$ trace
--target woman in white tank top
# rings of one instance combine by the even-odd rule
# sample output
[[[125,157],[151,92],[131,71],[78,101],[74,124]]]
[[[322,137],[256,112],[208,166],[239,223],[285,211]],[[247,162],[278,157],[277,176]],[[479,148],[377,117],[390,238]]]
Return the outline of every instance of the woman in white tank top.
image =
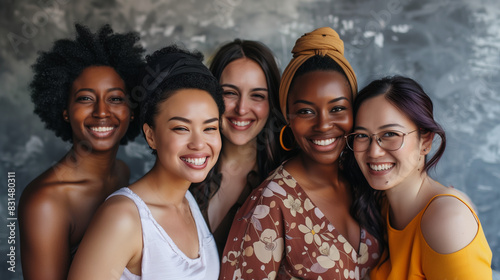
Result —
[[[188,190],[191,183],[202,181],[217,161],[221,147],[219,127],[220,117],[224,110],[220,86],[217,81],[202,63],[203,56],[199,53],[191,53],[172,45],[154,53],[146,58],[148,62],[142,84],[146,96],[141,107],[141,121],[145,138],[156,157],[155,165],[150,171],[135,183],[112,194],[100,208],[94,217],[80,245],[70,270],[69,279],[217,279],[219,274],[219,260],[214,240],[192,195]]]

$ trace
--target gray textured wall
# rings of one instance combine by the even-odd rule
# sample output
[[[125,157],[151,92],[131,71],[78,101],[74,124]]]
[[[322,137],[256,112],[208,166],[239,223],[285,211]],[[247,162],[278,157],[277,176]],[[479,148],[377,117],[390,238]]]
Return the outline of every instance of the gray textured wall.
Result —
[[[77,21],[87,24],[94,30],[105,23],[110,23],[116,31],[136,30],[140,32],[145,47],[150,52],[173,42],[204,52],[207,58],[221,44],[237,37],[262,41],[272,48],[283,69],[291,57],[290,51],[298,36],[322,26],[330,26],[337,30],[345,42],[346,54],[357,74],[360,87],[381,76],[395,74],[407,75],[421,82],[434,101],[436,117],[448,133],[448,148],[433,176],[445,185],[452,185],[468,194],[476,205],[488,240],[493,252],[493,267],[500,270],[500,219],[497,213],[500,206],[500,81],[500,3],[496,0],[469,1],[465,0],[352,0],[348,1],[318,0],[299,1],[295,0],[252,1],[234,0],[167,0],[163,1],[153,0],[130,1],[120,0],[81,1],[71,0],[0,0],[0,156],[0,222],[8,224],[7,200],[8,194],[6,179],[8,172],[16,172],[16,200],[20,195],[25,185],[61,157],[69,147],[48,131],[34,114],[27,87],[32,75],[30,65],[35,61],[38,50],[47,50],[55,39],[73,36],[73,23]],[[143,140],[139,139],[120,149],[119,156],[129,164],[132,170],[132,180],[139,178],[153,164]],[[0,228],[0,275],[2,279],[21,279],[18,243],[16,243],[16,274],[8,271],[9,228],[3,224]]]

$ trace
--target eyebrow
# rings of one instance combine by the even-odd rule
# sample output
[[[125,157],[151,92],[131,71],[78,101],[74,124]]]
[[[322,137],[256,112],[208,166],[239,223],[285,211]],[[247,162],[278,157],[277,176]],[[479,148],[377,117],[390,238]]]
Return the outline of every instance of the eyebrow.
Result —
[[[236,86],[232,84],[223,84],[220,86],[225,87],[229,87],[238,91],[240,91],[240,89]],[[252,88],[251,91],[264,91],[268,92],[268,89],[266,88],[262,88],[258,87],[256,88]]]
[[[168,121],[176,120],[187,123],[191,124],[192,122],[191,120],[181,117],[177,116],[169,119]],[[204,121],[203,124],[204,124],[215,122],[220,120],[217,118],[212,118]]]
[[[300,99],[298,100],[297,100],[292,104],[304,103],[302,104],[314,105],[314,103],[306,100]],[[347,101],[349,100],[345,97],[338,97],[340,98],[336,98],[329,101],[326,103],[329,104],[333,103],[343,100],[347,100]]]
[[[405,127],[399,124],[385,124],[387,125],[380,126],[379,129],[384,129],[396,127],[403,128]],[[368,130],[367,128],[360,126],[356,126],[355,125],[354,130]]]
[[[78,90],[74,93],[76,94],[83,91],[87,91],[89,92],[96,93],[96,91],[94,89],[90,88],[82,88]],[[110,88],[106,90],[106,92],[119,91],[123,92],[124,94],[125,92],[122,88],[116,87],[113,88]]]

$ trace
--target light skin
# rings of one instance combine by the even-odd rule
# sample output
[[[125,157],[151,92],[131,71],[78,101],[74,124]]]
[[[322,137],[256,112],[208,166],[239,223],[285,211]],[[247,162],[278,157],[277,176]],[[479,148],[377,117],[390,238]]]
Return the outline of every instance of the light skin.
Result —
[[[396,151],[388,151],[382,148],[373,139],[368,151],[354,153],[359,166],[369,184],[375,189],[385,191],[390,205],[390,223],[393,228],[401,230],[405,228],[418,213],[425,207],[432,197],[439,194],[453,194],[468,202],[467,197],[455,189],[446,187],[430,178],[426,172],[422,172],[425,162],[425,157],[431,150],[434,134],[429,132],[421,132],[408,134],[404,139],[404,145]],[[467,206],[453,197],[445,196],[434,199],[423,215],[421,224],[422,232],[427,243],[435,251],[442,254],[453,253],[463,248],[472,241],[478,230],[478,224],[475,218]],[[384,94],[366,100],[360,107],[357,116],[354,132],[370,135],[381,131],[394,130],[405,132],[413,131],[418,128],[403,112],[386,100]],[[381,165],[385,167],[380,170]]]
[[[19,214],[22,264],[24,279],[66,279],[70,264],[70,249],[78,245],[94,213],[107,196],[117,189],[128,184],[130,173],[125,163],[116,159],[120,139],[126,134],[132,114],[126,99],[124,82],[112,67],[101,66],[92,66],[83,70],[81,74],[73,83],[69,96],[68,107],[61,116],[71,124],[73,135],[73,147],[61,160],[30,183],[24,190],[20,200]],[[105,132],[95,132],[100,130],[108,130]]]
[[[205,91],[197,89],[180,89],[158,105],[159,112],[154,118],[154,125],[144,124],[143,129],[149,146],[157,151],[157,158],[154,166],[149,172],[130,187],[147,205],[155,219],[178,247],[188,257],[194,259],[199,257],[197,227],[185,195],[191,183],[204,180],[209,171],[216,163],[221,147],[219,127],[219,114],[217,106],[211,95]],[[126,267],[132,274],[141,275],[142,245],[142,234],[140,217],[136,206],[131,200],[123,196],[114,196],[107,200],[97,212],[80,246],[71,268],[68,279],[119,279]]]
[[[210,201],[208,211],[210,226],[213,231],[216,229],[229,210],[236,202],[246,184],[247,174],[253,170],[257,171],[257,146],[257,137],[264,127],[269,115],[269,103],[267,81],[263,70],[256,62],[248,58],[242,58],[233,61],[226,66],[221,74],[220,83],[224,91],[223,95],[226,109],[222,119],[223,148],[219,167],[224,179],[218,191]]]
[[[353,124],[351,91],[346,79],[342,74],[334,71],[313,71],[295,78],[295,81],[290,90],[287,102],[289,121],[289,126],[293,132],[296,144],[300,149],[300,154],[285,163],[285,168],[297,181],[307,195],[335,227],[349,242],[355,249],[359,250],[360,234],[360,228],[358,224],[350,214],[349,209],[352,201],[349,184],[339,171],[339,157],[345,146],[344,136],[350,132]]]

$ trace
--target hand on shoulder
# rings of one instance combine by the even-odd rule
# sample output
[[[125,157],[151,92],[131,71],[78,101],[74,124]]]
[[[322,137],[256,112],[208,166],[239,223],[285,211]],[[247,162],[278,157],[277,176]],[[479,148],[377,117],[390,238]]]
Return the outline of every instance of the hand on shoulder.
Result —
[[[431,202],[423,215],[421,222],[421,230],[427,244],[436,252],[442,254],[448,254],[456,252],[467,246],[475,237],[478,231],[479,225],[473,213],[469,207],[457,198],[450,196],[441,196],[436,198]]]

